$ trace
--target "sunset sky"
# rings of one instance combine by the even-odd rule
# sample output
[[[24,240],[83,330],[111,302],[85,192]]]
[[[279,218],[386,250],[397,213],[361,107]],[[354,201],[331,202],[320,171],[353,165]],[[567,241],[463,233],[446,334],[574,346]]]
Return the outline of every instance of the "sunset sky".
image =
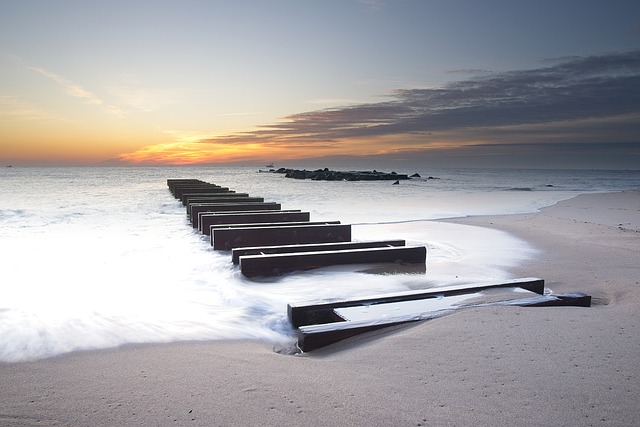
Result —
[[[475,167],[607,168],[640,169],[640,1],[544,0],[338,0],[172,1],[0,0],[0,165],[257,164],[356,163]]]

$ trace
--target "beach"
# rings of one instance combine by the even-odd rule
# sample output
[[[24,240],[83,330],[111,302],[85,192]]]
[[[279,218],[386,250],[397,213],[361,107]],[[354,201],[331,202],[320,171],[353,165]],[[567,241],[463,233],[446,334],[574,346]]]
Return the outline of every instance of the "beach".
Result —
[[[132,345],[106,350],[77,352],[36,361],[0,364],[0,425],[281,425],[336,426],[405,425],[409,426],[482,425],[606,425],[627,426],[640,424],[640,330],[640,191],[635,191],[581,195],[532,214],[469,217],[449,222],[500,229],[530,243],[538,252],[534,258],[511,269],[513,277],[537,276],[546,280],[546,286],[556,293],[579,291],[593,295],[593,307],[484,307],[465,310],[426,322],[362,336],[312,352],[298,355],[280,354],[271,345],[252,341],[222,341]]]

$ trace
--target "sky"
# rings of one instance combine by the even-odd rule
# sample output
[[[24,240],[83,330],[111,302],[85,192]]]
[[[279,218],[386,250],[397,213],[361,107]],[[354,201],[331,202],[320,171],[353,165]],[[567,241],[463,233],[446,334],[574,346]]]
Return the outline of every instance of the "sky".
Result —
[[[0,165],[245,165],[366,164],[402,166],[640,169],[640,3],[636,0],[550,0],[526,1],[512,0],[227,0],[121,0],[99,1],[0,0]]]

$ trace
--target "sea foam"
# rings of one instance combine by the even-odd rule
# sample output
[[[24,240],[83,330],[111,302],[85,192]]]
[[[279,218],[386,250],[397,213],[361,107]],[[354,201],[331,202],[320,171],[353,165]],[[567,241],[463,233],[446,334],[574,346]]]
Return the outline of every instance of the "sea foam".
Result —
[[[259,174],[248,168],[14,168],[2,172],[0,210],[0,361],[11,362],[47,357],[76,350],[109,348],[127,343],[145,343],[187,340],[251,339],[287,346],[296,340],[286,317],[286,303],[308,300],[351,297],[461,283],[493,281],[510,278],[508,268],[535,255],[535,248],[506,233],[489,229],[438,222],[433,219],[470,215],[530,212],[576,193],[557,191],[516,192],[455,189],[439,190],[434,181],[412,180],[395,187],[381,182],[339,183],[290,180],[275,174]],[[167,190],[166,178],[193,177],[282,203],[284,209],[310,210],[313,220],[337,220],[353,224],[353,240],[404,239],[409,243],[428,247],[426,274],[370,275],[349,267],[318,269],[266,280],[250,280],[242,276],[230,260],[230,253],[213,251],[207,238],[192,229],[186,220],[185,209]],[[453,186],[444,179],[442,186]]]

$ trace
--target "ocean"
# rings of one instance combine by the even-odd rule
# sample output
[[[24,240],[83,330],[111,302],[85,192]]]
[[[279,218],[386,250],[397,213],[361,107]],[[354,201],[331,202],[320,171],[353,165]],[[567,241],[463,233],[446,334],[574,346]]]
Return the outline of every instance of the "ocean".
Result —
[[[528,213],[582,193],[640,188],[640,171],[518,170],[500,169],[396,170],[408,174],[418,173],[422,176],[392,186],[390,181],[332,182],[296,180],[250,167],[77,167],[65,168],[7,167],[0,170],[0,362],[14,362],[44,358],[79,350],[102,349],[133,343],[157,343],[194,340],[253,339],[273,344],[275,348],[288,348],[296,341],[286,316],[287,302],[361,296],[463,283],[489,282],[510,279],[509,268],[536,256],[538,251],[528,243],[501,231],[437,221],[441,219],[465,216]],[[213,251],[208,240],[188,224],[184,207],[169,193],[167,178],[196,178],[283,204],[282,208],[310,211],[312,221],[337,220],[353,225],[353,240],[405,239],[407,243],[427,246],[427,273],[386,275],[364,273],[347,266],[306,271],[266,280],[251,280],[242,276],[230,260],[230,253]]]

